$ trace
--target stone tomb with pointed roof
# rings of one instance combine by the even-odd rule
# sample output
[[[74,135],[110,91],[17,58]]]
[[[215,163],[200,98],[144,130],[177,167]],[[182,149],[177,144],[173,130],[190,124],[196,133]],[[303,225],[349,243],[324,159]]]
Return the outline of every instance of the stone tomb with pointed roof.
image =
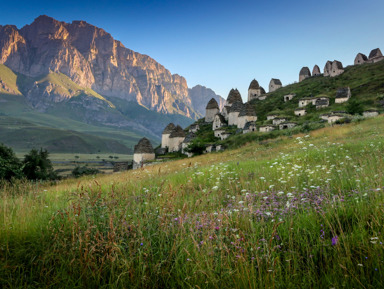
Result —
[[[155,160],[155,153],[151,143],[147,138],[142,138],[134,148],[133,163],[133,169],[136,169],[141,167],[145,165],[146,162],[153,160]]]
[[[332,63],[331,61],[327,61],[324,67],[324,76],[330,76],[332,68]]]
[[[259,99],[261,95],[267,94],[266,93],[263,87],[259,86],[259,82],[258,84],[257,80],[253,79],[250,84],[249,86],[248,93],[248,102],[254,99]]]
[[[168,148],[169,146],[169,137],[172,132],[176,127],[173,123],[169,123],[163,131],[162,134],[161,148]]]
[[[217,102],[213,97],[208,103],[206,107],[206,108],[205,122],[209,123],[214,121],[213,120],[215,115],[220,112],[220,110]]]
[[[168,147],[169,152],[177,152],[181,150],[181,145],[185,138],[185,133],[183,129],[178,125],[172,132],[169,137],[169,149]]]
[[[331,71],[330,76],[333,77],[337,76],[343,73],[344,71],[344,69],[342,63],[340,61],[334,60],[332,63]]]
[[[312,76],[317,76],[321,75],[320,69],[318,65],[315,65],[313,68],[312,72]]]
[[[237,102],[235,102],[231,107],[229,111],[228,118],[228,125],[235,125],[237,126],[238,121],[238,117],[243,108],[243,103],[239,101]]]
[[[342,103],[346,102],[350,99],[351,95],[351,92],[349,87],[341,87],[343,88],[338,88],[335,99],[335,103]]]
[[[375,48],[377,49],[374,49],[370,52],[369,57],[369,62],[373,63],[383,60],[384,58],[380,49],[379,48]]]
[[[228,95],[226,103],[226,107],[227,106],[231,107],[234,103],[239,102],[243,103],[243,101],[240,92],[236,89],[231,89],[231,90]]]
[[[360,65],[366,63],[368,61],[368,57],[365,55],[361,53],[358,53],[356,57],[355,56],[354,65]]]
[[[237,127],[241,129],[243,129],[248,122],[253,122],[257,121],[257,118],[256,113],[253,106],[251,104],[247,103],[246,103],[243,107],[238,116]]]
[[[283,87],[282,86],[281,80],[272,78],[269,84],[269,92],[273,92],[279,88]]]
[[[299,82],[300,82],[307,78],[311,77],[311,73],[308,67],[304,67],[300,70],[299,77]]]

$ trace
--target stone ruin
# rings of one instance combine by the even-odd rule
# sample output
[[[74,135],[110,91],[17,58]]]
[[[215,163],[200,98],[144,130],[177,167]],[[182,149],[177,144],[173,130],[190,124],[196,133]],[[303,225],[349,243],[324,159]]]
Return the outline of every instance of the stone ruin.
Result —
[[[317,76],[321,75],[320,69],[318,65],[315,65],[313,68],[312,72],[312,76]]]
[[[258,84],[257,80],[253,79],[250,84],[248,90],[248,102],[254,99],[259,99],[262,95],[266,94],[266,93],[263,87],[259,86],[259,82]]]
[[[374,49],[370,52],[369,57],[369,62],[372,63],[373,63],[383,60],[384,58],[380,49],[379,48],[375,48],[377,49]]]
[[[213,97],[208,103],[206,107],[206,108],[205,122],[213,122],[213,120],[216,114],[219,113],[219,106],[217,102]]]
[[[139,141],[137,145],[134,146],[133,165],[133,169],[136,169],[144,166],[146,162],[153,160],[155,160],[155,153],[151,143],[148,139],[144,137]]]
[[[281,80],[272,78],[269,84],[269,92],[273,92],[279,88],[283,87],[282,86]]]
[[[329,61],[327,61],[325,66],[324,69],[324,76],[328,76],[333,77],[337,76],[343,73],[344,71],[344,69],[342,64],[340,61],[334,60],[333,62]]]
[[[246,103],[242,108],[238,116],[237,127],[241,129],[243,129],[244,128],[246,123],[250,122],[254,122],[258,120],[257,119],[256,113],[252,105],[248,103]]]
[[[233,104],[230,108],[228,116],[228,125],[237,125],[238,121],[238,117],[243,108],[243,103],[239,101],[238,101],[234,103]]]
[[[304,67],[300,70],[299,77],[299,82],[300,82],[309,77],[311,77],[311,73],[308,67]]]
[[[185,134],[184,130],[178,125],[171,133],[169,137],[169,144],[168,151],[171,152],[176,152],[181,150],[181,145],[184,140],[186,135]]]
[[[335,99],[335,103],[342,103],[346,102],[350,99],[351,95],[351,92],[349,87],[341,87],[343,88],[339,88],[337,91]]]
[[[163,131],[162,133],[161,148],[168,148],[169,146],[169,137],[172,132],[176,127],[173,123],[169,123]]]
[[[356,57],[355,56],[354,65],[358,65],[366,63],[368,61],[368,57],[365,55],[361,53],[358,53]]]

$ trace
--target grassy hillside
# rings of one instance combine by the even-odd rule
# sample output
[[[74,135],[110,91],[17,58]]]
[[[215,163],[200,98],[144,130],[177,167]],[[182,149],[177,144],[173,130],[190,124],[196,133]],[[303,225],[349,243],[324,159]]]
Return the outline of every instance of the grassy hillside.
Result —
[[[13,118],[4,116],[0,116],[0,140],[6,145],[11,147],[18,152],[25,152],[33,148],[45,148],[50,152],[75,153],[109,153],[132,153],[132,148],[128,147],[113,139],[103,138],[87,134],[74,131],[58,129],[49,127],[39,126],[21,119]]]
[[[384,61],[373,64],[365,64],[357,66],[350,66],[346,68],[344,73],[336,77],[331,77],[317,76],[308,78],[301,82],[285,86],[268,95],[267,99],[262,101],[258,100],[253,101],[254,106],[258,117],[258,124],[266,123],[266,117],[268,114],[275,113],[282,116],[287,116],[300,124],[310,121],[319,121],[319,115],[333,111],[346,111],[349,103],[335,104],[335,97],[338,88],[350,86],[352,96],[350,100],[360,104],[364,110],[373,108],[383,110],[384,100]],[[323,96],[330,98],[330,106],[319,110],[313,110],[307,115],[303,117],[296,117],[293,112],[298,106],[299,98]],[[283,96],[294,92],[297,95],[290,101],[284,103]]]
[[[5,287],[47,287],[176,288],[382,288],[384,267],[383,227],[384,217],[384,160],[380,157],[384,150],[384,117],[379,117],[358,123],[326,128],[306,134],[284,137],[262,142],[251,142],[241,148],[153,166],[139,170],[107,176],[97,176],[74,181],[69,180],[53,186],[21,183],[12,187],[4,186],[0,194],[0,273],[0,286]]]

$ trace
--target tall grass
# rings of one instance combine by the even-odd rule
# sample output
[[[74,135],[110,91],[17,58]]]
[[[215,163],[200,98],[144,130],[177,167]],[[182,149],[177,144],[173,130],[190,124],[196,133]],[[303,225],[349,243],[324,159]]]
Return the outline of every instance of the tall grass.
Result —
[[[19,190],[6,186],[2,191],[0,206],[0,259],[0,284],[4,287],[74,287],[93,288],[97,287],[130,288],[298,288],[383,288],[384,253],[382,232],[384,217],[384,163],[381,156],[384,150],[384,128],[383,117],[359,123],[316,131],[308,135],[299,135],[289,138],[280,138],[258,144],[252,142],[239,149],[182,160],[110,176],[91,177],[75,182],[69,180],[54,186],[20,184]]]

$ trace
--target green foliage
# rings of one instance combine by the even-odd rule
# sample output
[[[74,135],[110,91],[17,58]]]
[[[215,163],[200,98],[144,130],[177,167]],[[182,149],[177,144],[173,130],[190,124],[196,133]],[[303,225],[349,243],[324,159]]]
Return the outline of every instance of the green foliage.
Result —
[[[16,156],[12,149],[0,143],[0,179],[9,181],[13,178],[22,178],[21,164],[19,160]]]
[[[361,115],[363,114],[364,109],[362,103],[359,102],[355,99],[350,99],[346,107],[347,113],[354,115],[356,114]]]
[[[206,147],[205,144],[201,139],[197,138],[191,142],[185,150],[186,152],[191,153],[195,156],[200,155],[204,153]]]
[[[99,174],[100,172],[99,170],[94,168],[90,168],[87,166],[79,166],[72,170],[72,176],[76,177],[77,178],[86,175],[92,175]]]
[[[23,161],[23,167],[22,171],[26,178],[30,180],[53,180],[57,178],[57,176],[53,169],[52,163],[48,158],[49,154],[47,150],[39,149],[41,150],[32,149],[25,157]]]

